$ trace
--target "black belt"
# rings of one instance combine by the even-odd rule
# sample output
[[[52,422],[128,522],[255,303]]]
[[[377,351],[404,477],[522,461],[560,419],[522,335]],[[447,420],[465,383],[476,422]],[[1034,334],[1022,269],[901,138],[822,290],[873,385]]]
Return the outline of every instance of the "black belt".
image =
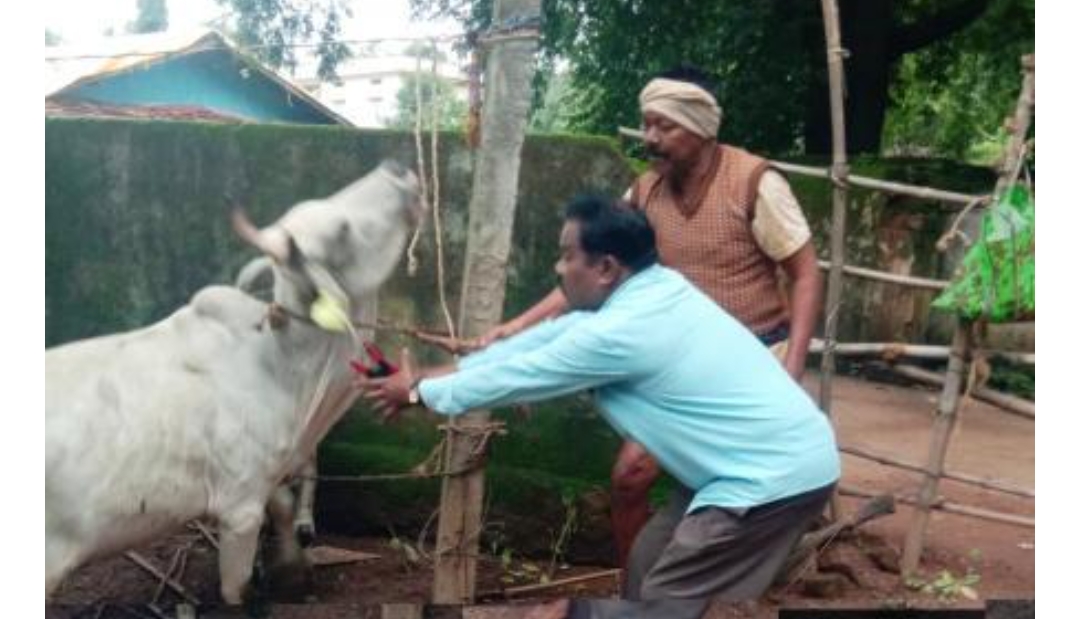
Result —
[[[758,339],[766,346],[769,347],[777,343],[788,339],[790,334],[789,330],[789,326],[786,322],[771,330],[761,334],[757,334]]]

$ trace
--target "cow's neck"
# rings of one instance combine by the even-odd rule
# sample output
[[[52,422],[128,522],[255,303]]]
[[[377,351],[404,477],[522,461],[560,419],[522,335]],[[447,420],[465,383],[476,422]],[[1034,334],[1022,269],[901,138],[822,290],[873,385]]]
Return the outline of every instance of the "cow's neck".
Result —
[[[297,395],[291,413],[293,457],[302,460],[310,456],[316,445],[356,397],[348,363],[357,353],[350,334],[326,332],[310,322],[291,320],[285,327],[275,332],[276,347],[281,351],[282,374],[279,378],[292,386],[285,386],[286,391]]]

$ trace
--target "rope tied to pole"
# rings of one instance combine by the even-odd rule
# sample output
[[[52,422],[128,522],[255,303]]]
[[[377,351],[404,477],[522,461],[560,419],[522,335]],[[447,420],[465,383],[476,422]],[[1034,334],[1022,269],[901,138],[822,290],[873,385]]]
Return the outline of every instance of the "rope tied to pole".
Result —
[[[407,472],[360,475],[298,475],[293,479],[311,479],[319,481],[346,482],[357,482],[386,481],[410,479],[424,479],[463,476],[483,466],[485,462],[492,436],[507,434],[506,425],[504,421],[489,421],[485,423],[464,425],[440,424],[437,427],[444,435],[424,459]],[[447,443],[447,435],[452,433],[464,434],[479,437],[462,466],[452,469],[445,464]]]

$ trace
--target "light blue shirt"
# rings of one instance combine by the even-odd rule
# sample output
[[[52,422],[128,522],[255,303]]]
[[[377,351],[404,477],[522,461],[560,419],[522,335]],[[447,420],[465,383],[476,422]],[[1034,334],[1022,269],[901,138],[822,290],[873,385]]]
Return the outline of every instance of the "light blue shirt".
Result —
[[[696,493],[689,510],[708,505],[735,508],[751,507],[823,487],[840,478],[839,456],[830,422],[764,345],[749,331],[675,271],[656,264],[626,279],[597,311],[577,311],[543,323],[463,359],[456,373],[421,381],[418,388],[426,406],[452,416],[471,409],[543,400],[591,388],[602,414],[618,433],[643,445],[667,472]]]

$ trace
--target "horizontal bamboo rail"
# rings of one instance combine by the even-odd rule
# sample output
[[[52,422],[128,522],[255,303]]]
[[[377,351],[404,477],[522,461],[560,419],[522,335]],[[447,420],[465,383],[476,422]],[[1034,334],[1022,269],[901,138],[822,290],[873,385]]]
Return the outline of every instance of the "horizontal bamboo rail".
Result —
[[[999,512],[993,510],[983,509],[940,499],[929,505],[930,509],[1001,523],[1014,525],[1034,529],[1036,524],[1034,518]],[[840,495],[852,496],[862,498],[873,498],[876,494],[851,486],[841,485],[838,491]],[[910,497],[897,495],[895,499],[899,502],[908,505],[917,506],[919,502]]]
[[[899,342],[885,342],[883,343],[841,343],[836,345],[836,354],[844,356],[863,356],[908,357],[928,359],[948,359],[951,347],[935,345],[918,345]],[[979,351],[986,356],[999,358],[1017,363],[1031,365],[1035,365],[1035,354],[996,350],[984,349]],[[824,348],[824,341],[815,338],[810,342],[810,353],[821,353]]]
[[[988,203],[990,195],[972,195],[907,184],[881,180],[855,175],[849,175],[846,180],[850,185],[929,200],[945,202],[953,206],[963,207],[975,202]],[[820,168],[776,161],[770,161],[771,164],[782,171],[826,179],[830,178],[829,170],[825,168]]]
[[[977,486],[996,491],[1026,498],[1034,499],[1035,495],[1033,491],[1001,482],[958,472],[948,471],[943,471],[941,477],[958,482]],[[920,473],[929,474],[928,470],[922,466],[896,458],[879,454],[865,448],[848,445],[841,445],[839,451],[885,465]]]
[[[1035,403],[1026,399],[1010,395],[985,387],[976,387],[971,394],[974,398],[994,405],[1008,412],[1034,420],[1035,416]],[[937,386],[944,386],[944,376],[921,368],[903,364],[888,365],[892,371],[902,376]]]
[[[948,287],[949,281],[939,280],[899,274],[848,265],[844,265],[842,270],[844,274],[870,280],[936,290],[943,290]],[[819,260],[818,265],[823,270],[828,270],[832,267],[830,261]]]

